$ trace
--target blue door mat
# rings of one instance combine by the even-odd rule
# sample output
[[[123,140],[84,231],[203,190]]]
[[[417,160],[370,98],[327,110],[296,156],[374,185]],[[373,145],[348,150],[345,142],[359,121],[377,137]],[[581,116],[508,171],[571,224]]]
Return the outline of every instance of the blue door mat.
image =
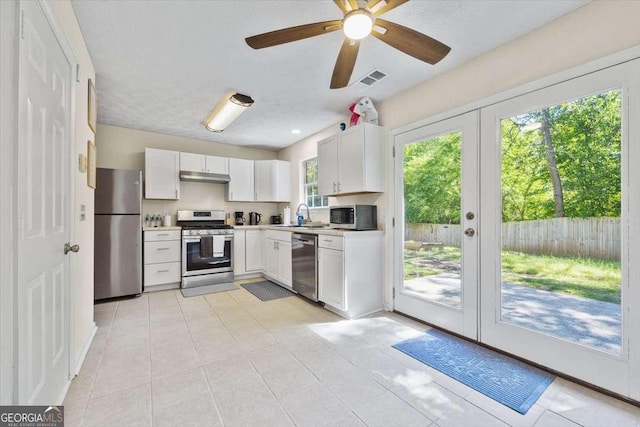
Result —
[[[453,336],[436,329],[430,329],[423,336],[406,340],[394,345],[393,347],[506,406],[522,414],[526,413],[533,405],[553,380],[554,376],[544,371],[481,346]]]
[[[289,297],[296,294],[270,281],[260,281],[251,283],[241,284],[241,286],[258,298],[263,301],[269,301],[277,299]]]

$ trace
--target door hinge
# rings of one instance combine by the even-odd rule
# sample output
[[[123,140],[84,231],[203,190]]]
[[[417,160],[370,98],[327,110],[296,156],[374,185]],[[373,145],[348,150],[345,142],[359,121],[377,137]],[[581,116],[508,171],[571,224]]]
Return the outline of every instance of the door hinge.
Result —
[[[21,35],[21,39],[23,39],[25,38],[24,34],[24,30],[25,12],[23,8],[21,11],[21,24],[20,22],[21,30],[20,28]]]
[[[395,293],[396,295],[395,289],[394,287],[392,290],[392,298],[395,299]]]
[[[395,159],[396,154],[396,150],[394,145],[392,148],[392,155]]]
[[[392,227],[395,227],[395,217],[393,217],[392,220]]]

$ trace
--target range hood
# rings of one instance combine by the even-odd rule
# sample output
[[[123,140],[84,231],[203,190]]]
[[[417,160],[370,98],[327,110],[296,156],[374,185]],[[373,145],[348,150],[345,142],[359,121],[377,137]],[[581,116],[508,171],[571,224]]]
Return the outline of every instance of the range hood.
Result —
[[[199,172],[185,171],[181,171],[179,176],[181,181],[203,182],[212,183],[226,183],[230,182],[230,176],[225,174]]]

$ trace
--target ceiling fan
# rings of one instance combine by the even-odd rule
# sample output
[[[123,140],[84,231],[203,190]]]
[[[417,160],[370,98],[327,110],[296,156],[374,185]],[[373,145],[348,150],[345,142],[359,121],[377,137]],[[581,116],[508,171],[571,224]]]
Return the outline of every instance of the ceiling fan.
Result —
[[[435,64],[445,57],[450,50],[448,46],[426,35],[406,27],[378,18],[383,14],[405,3],[410,0],[333,0],[344,14],[343,19],[307,24],[274,31],[246,38],[246,44],[255,49],[261,49],[336,31],[342,29],[346,36],[339,53],[333,73],[330,88],[335,89],[346,87],[349,82],[356,60],[361,39],[365,38],[370,34],[389,45],[413,57],[430,64]]]

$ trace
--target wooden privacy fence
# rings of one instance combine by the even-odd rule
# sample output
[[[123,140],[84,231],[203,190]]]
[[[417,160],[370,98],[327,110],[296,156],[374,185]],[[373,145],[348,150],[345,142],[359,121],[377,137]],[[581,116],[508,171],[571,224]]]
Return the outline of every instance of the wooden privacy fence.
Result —
[[[604,217],[596,218],[557,218],[542,220],[511,222],[502,224],[502,232],[503,248],[507,250],[532,254],[546,255],[573,256],[619,261],[621,254],[621,235],[620,218]],[[460,225],[450,224],[406,224],[405,235],[405,240],[441,244],[445,246],[460,247],[461,233]]]

